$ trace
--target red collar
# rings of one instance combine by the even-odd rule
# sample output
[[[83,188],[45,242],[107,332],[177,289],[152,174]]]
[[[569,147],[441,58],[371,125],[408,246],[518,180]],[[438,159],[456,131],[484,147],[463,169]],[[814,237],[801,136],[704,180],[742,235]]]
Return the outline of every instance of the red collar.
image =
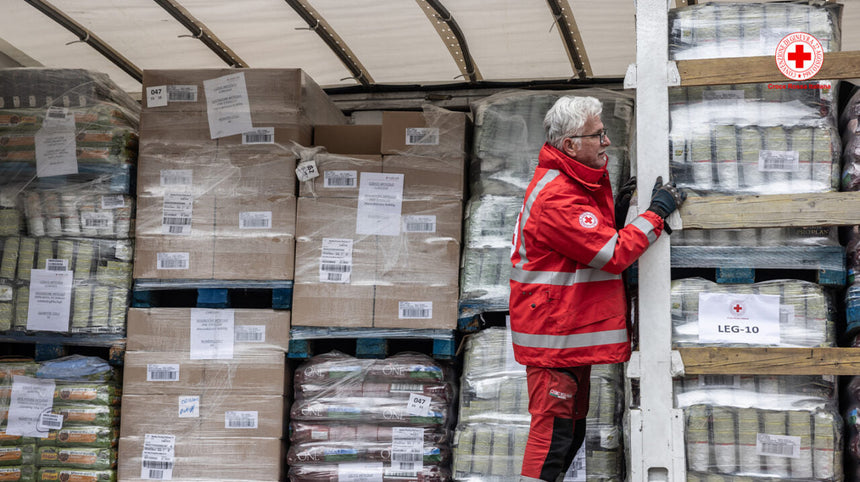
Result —
[[[588,189],[593,190],[599,188],[601,184],[601,180],[608,174],[605,166],[599,169],[593,169],[581,163],[554,147],[548,144],[544,144],[539,154],[539,162],[538,166],[543,168],[560,170],[570,177],[576,180]]]

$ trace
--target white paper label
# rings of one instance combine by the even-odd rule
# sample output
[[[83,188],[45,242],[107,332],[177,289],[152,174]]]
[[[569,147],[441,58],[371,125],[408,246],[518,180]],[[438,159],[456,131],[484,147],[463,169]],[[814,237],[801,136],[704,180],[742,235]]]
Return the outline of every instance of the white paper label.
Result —
[[[408,233],[436,233],[436,215],[405,215],[403,218],[403,232]]]
[[[775,435],[771,434],[757,433],[756,444],[756,455],[763,456],[770,456],[790,458],[800,458],[801,437],[797,436]]]
[[[192,308],[190,320],[191,329],[190,344],[190,359],[232,359],[234,344],[234,310],[230,309],[219,310]]]
[[[271,229],[272,225],[272,211],[267,211],[265,212],[240,212],[239,217],[239,225],[240,229]]]
[[[147,107],[151,108],[167,106],[168,104],[168,91],[166,85],[162,85],[156,86],[147,87],[146,90]]]
[[[167,88],[169,102],[197,102],[198,98],[198,89],[196,85],[168,85]]]
[[[75,123],[75,116],[65,107],[52,106],[47,109],[43,124],[43,128],[54,130],[70,131],[74,132],[76,128]]]
[[[126,207],[125,198],[122,194],[118,194],[114,195],[101,195],[101,209],[106,210],[110,210],[115,209],[122,208]]]
[[[415,393],[410,393],[406,409],[409,414],[420,416],[428,416],[430,412],[431,399],[430,397]]]
[[[264,343],[266,340],[266,329],[265,325],[244,325],[240,326],[236,326],[234,333],[235,337],[234,340],[238,343]]]
[[[349,283],[353,263],[352,259],[353,247],[353,239],[325,238],[322,241],[322,253],[320,259],[319,278],[320,282],[335,283]]]
[[[160,170],[160,185],[163,187],[188,186],[192,186],[192,178],[193,170]]]
[[[764,172],[793,172],[799,170],[799,151],[778,151],[762,150],[759,154],[758,170]]]
[[[439,128],[435,127],[425,127],[421,128],[414,127],[410,128],[406,128],[405,135],[405,145],[439,145]]]
[[[316,165],[315,161],[303,161],[298,164],[296,170],[295,170],[297,177],[300,182],[305,182],[315,178],[319,176],[319,172]]]
[[[58,430],[62,429],[63,425],[63,415],[59,414],[49,413],[46,412],[41,414],[40,419],[37,425],[40,430]]]
[[[730,293],[699,293],[699,343],[734,343],[745,344],[778,345],[780,341],[779,318],[780,320],[779,295],[761,295]]]
[[[249,132],[242,133],[242,144],[275,144],[275,134],[274,127],[263,127],[261,128],[256,128]]]
[[[357,234],[372,235],[398,236],[400,232],[400,221],[402,206],[404,174],[366,173],[361,173],[358,203],[356,230]]]
[[[175,381],[179,381],[179,372],[180,368],[179,364],[147,364],[147,381],[167,381],[171,382]]]
[[[347,188],[354,189],[358,187],[358,173],[354,170],[329,170],[324,172],[324,188]]]
[[[423,468],[424,438],[424,429],[413,427],[392,427],[391,467],[393,471],[416,473],[421,472]]]
[[[157,253],[157,270],[187,270],[190,266],[190,253],[184,252],[164,252],[160,253]]]
[[[46,177],[76,174],[78,171],[75,130],[51,130],[43,127],[35,134],[35,148],[37,177]]]
[[[114,215],[110,212],[81,212],[81,224],[83,228],[112,230],[114,222]]]
[[[337,477],[337,482],[383,482],[383,466],[382,462],[357,462],[353,463],[344,463],[338,464]]]
[[[225,411],[225,429],[258,429],[258,411]]]
[[[191,194],[164,192],[163,205],[162,234],[177,235],[190,235],[192,227],[193,205],[194,200]]]
[[[728,388],[739,389],[741,386],[740,376],[730,375],[699,375],[697,382],[698,386],[702,388]]]
[[[74,271],[31,270],[31,275],[27,324],[27,330],[33,330],[67,332],[69,327],[69,319]]]
[[[178,396],[178,418],[200,418],[200,397],[196,395],[192,396]]]
[[[214,139],[248,132],[253,130],[250,108],[244,73],[239,72],[203,82],[207,105],[207,112],[210,131],[210,138]]]
[[[30,437],[46,438],[48,434],[48,429],[38,427],[43,413],[51,413],[55,389],[55,383],[53,379],[39,379],[18,375],[14,375],[9,406],[6,433],[10,435],[16,435]]]
[[[45,270],[52,271],[68,271],[68,259],[46,259]]]
[[[145,439],[142,451],[141,474],[140,478],[147,480],[171,480],[175,459],[175,436],[163,434],[145,434]]]
[[[401,301],[398,305],[398,319],[432,319],[433,303],[429,301],[425,302],[417,301]]]

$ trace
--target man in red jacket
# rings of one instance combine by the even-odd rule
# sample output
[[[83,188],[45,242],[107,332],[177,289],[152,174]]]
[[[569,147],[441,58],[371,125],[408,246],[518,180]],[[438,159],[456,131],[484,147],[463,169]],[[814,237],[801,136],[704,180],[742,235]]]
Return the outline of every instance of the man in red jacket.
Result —
[[[664,186],[660,177],[654,187],[650,208],[624,227],[616,227],[616,212],[606,166],[608,159],[605,150],[611,143],[600,117],[602,110],[600,102],[592,97],[562,97],[545,115],[546,142],[539,155],[539,164],[526,192],[513,240],[510,305],[510,318],[514,353],[517,361],[526,366],[531,424],[520,480],[540,480],[552,482],[564,475],[584,440],[591,365],[623,362],[629,359],[631,350],[626,319],[626,302],[622,272],[644,253],[663,231],[666,217],[681,205],[686,196],[671,183]],[[635,186],[635,179],[621,189],[628,196]]]

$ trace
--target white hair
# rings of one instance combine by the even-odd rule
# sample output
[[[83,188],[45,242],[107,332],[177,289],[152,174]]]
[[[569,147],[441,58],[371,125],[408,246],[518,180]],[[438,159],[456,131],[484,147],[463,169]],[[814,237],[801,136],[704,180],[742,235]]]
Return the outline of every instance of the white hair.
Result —
[[[546,142],[561,151],[564,138],[583,134],[582,130],[586,122],[593,117],[599,117],[602,112],[602,103],[594,97],[586,97],[566,96],[558,99],[546,114],[543,123],[546,134]],[[581,138],[572,139],[576,146],[581,146]]]

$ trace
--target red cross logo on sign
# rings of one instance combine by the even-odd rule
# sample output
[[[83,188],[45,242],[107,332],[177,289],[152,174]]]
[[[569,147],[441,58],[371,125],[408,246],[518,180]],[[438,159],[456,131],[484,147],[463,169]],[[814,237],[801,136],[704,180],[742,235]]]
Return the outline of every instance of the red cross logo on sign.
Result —
[[[733,301],[730,305],[730,310],[733,316],[739,316],[743,315],[745,311],[745,307],[743,302],[739,301]]]
[[[582,213],[579,218],[579,222],[582,227],[590,229],[596,227],[598,224],[597,217],[593,213],[585,211],[587,212]]]
[[[742,307],[738,304],[736,304],[732,309],[736,312],[740,312],[742,309]]]
[[[816,37],[804,32],[795,32],[782,38],[777,46],[775,53],[776,66],[788,79],[801,81],[810,79],[817,74],[823,64],[824,54],[822,45]]]

